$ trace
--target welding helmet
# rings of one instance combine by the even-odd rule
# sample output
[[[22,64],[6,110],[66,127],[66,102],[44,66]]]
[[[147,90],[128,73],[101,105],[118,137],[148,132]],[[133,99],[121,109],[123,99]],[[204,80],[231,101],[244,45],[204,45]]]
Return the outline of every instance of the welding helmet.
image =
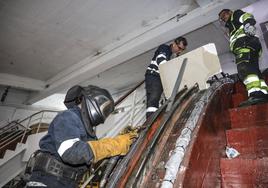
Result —
[[[81,113],[82,119],[86,129],[89,134],[93,134],[94,133],[93,128],[94,127],[102,123],[104,123],[105,119],[109,116],[110,113],[114,111],[114,102],[112,97],[109,92],[105,89],[96,86],[90,85],[86,87],[82,87],[78,85],[74,86],[68,90],[65,98],[64,103],[67,108],[71,108],[80,104],[81,104]]]

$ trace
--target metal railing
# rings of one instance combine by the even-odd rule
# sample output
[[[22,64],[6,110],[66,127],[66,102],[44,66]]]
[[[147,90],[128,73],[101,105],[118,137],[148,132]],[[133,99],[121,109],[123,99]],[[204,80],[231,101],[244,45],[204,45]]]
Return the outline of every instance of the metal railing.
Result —
[[[37,131],[34,133],[39,133],[42,123],[47,123],[49,124],[52,119],[56,116],[59,111],[47,110],[43,110],[38,112],[37,112],[19,121],[13,121],[9,123],[5,126],[0,129],[0,137],[2,142],[0,142],[0,151],[9,145],[20,139],[21,140],[17,143],[23,143],[24,140],[26,136],[31,130],[31,126],[33,125],[37,125]],[[49,113],[53,114],[51,115],[53,116],[46,116],[44,115]]]
[[[146,107],[145,102],[146,98],[143,87],[144,87],[144,81],[142,81],[124,95],[118,99],[115,103],[116,106],[115,111],[106,121],[106,123],[110,125],[109,126],[105,126],[105,125],[102,127],[110,127],[110,129],[106,129],[100,136],[99,134],[99,138],[108,137],[112,137],[116,135],[123,129],[127,126],[131,126],[134,127],[138,125],[142,125],[145,120],[145,112],[144,114]],[[113,123],[111,126],[111,121],[113,121]]]

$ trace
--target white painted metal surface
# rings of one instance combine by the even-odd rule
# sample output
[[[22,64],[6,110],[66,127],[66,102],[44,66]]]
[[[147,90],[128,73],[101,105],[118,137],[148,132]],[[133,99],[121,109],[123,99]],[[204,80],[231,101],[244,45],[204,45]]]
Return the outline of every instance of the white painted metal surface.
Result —
[[[187,63],[179,90],[180,90],[186,85],[191,88],[195,83],[198,83],[200,89],[206,89],[207,84],[206,83],[209,77],[220,72],[221,72],[221,66],[217,54],[216,48],[214,44],[208,44],[185,54],[169,61],[165,63],[159,65],[160,76],[166,98],[170,97],[174,87],[181,65],[184,58],[187,58]]]

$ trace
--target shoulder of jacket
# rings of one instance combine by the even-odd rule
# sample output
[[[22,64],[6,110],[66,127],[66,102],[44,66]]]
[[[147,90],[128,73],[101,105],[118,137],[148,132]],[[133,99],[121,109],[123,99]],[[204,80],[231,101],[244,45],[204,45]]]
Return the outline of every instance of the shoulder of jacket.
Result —
[[[170,52],[171,50],[170,46],[165,44],[163,44],[158,47],[158,51],[166,52]]]
[[[240,9],[238,9],[234,11],[233,14],[238,16],[244,14],[245,12]]]
[[[55,118],[56,119],[62,119],[60,118],[66,119],[78,117],[75,112],[71,109],[66,110],[64,111],[59,113]]]
[[[170,46],[166,44],[162,44],[157,48],[170,48]]]

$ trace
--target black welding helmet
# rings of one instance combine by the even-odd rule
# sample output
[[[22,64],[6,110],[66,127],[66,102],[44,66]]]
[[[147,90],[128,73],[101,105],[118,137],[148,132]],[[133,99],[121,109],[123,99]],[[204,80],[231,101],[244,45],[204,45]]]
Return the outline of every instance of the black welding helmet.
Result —
[[[109,116],[110,113],[114,111],[114,102],[110,94],[107,90],[100,88],[99,87],[90,85],[90,86],[86,87],[76,86],[73,87],[68,91],[64,102],[67,108],[70,108],[81,103],[81,113],[83,122],[87,131],[90,135],[94,135],[93,127],[94,127],[102,123],[104,123],[105,119]],[[68,97],[68,93],[70,94]],[[69,100],[66,99],[71,99]]]

